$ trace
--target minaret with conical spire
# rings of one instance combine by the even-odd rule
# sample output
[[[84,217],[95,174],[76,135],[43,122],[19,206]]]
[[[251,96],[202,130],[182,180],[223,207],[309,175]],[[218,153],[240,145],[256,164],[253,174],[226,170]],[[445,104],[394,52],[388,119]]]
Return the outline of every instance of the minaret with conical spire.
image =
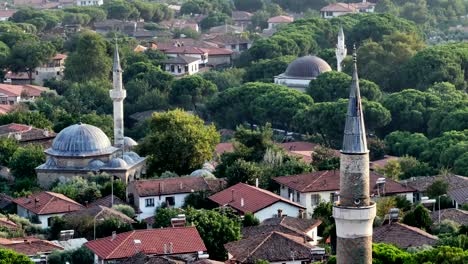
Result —
[[[357,70],[357,63],[356,48],[354,48],[353,55],[353,74],[345,125],[343,143],[340,159],[340,200],[333,206],[333,217],[335,217],[337,237],[337,264],[372,264],[372,227],[376,212],[376,204],[370,200],[369,193],[369,153],[366,142],[366,135],[360,93],[359,82]]]
[[[113,88],[110,92],[110,96],[113,101],[113,108],[114,130],[114,146],[123,149],[124,147],[124,122],[123,105],[123,101],[126,97],[126,91],[123,87],[122,80],[122,68],[121,68],[119,55],[117,43],[116,44],[114,53],[113,70]]]
[[[340,26],[338,36],[338,41],[336,47],[335,54],[336,52],[337,66],[337,71],[340,72],[342,71],[342,63],[345,58],[347,55],[347,50],[345,44],[345,38],[343,28],[340,24]]]

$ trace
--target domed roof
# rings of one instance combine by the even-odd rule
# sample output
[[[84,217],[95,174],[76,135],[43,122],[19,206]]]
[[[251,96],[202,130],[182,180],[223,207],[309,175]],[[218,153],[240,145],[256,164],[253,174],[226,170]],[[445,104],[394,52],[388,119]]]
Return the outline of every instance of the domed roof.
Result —
[[[212,179],[216,178],[211,172],[205,169],[200,169],[193,171],[190,175],[190,176],[197,177],[211,178]]]
[[[47,154],[58,156],[90,156],[108,154],[112,153],[118,149],[113,147],[109,139],[102,130],[95,126],[84,124],[75,124],[64,129],[59,133],[58,133],[53,142],[52,147],[46,150]]]
[[[100,160],[93,160],[89,162],[88,166],[92,169],[99,169],[105,165],[105,163]]]
[[[304,78],[310,79],[315,78],[319,75],[324,72],[330,71],[332,70],[330,66],[327,62],[320,58],[315,56],[305,56],[297,59],[290,63],[286,70],[284,74],[289,77]]]
[[[124,143],[125,147],[129,147],[131,148],[136,146],[139,144],[136,141],[129,137],[124,137]]]
[[[129,155],[125,153],[124,153],[122,158],[123,158],[124,161],[128,164],[134,164],[135,162],[135,160]]]
[[[128,166],[127,162],[120,158],[114,158],[109,162],[107,167],[112,168],[127,168]]]
[[[215,167],[210,163],[209,162],[205,162],[202,167],[202,169],[206,170],[212,173],[213,172],[215,171]]]
[[[127,155],[135,161],[139,161],[141,158],[138,154],[132,151],[128,151],[130,152],[126,152],[125,151],[124,156]]]

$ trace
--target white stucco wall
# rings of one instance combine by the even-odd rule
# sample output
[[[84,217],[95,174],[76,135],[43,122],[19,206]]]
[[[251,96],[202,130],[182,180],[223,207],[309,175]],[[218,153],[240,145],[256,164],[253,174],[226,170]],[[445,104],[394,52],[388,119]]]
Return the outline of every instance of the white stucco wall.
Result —
[[[320,201],[325,202],[330,202],[330,195],[336,191],[313,192],[315,193],[301,193],[291,189],[293,193],[293,197],[292,201],[296,202],[300,204],[305,207],[306,207],[306,215],[309,219],[310,218],[316,206],[317,205],[312,205],[312,202],[311,197],[316,194],[320,195]],[[280,196],[284,197],[285,198],[290,199],[289,194],[289,188],[286,186],[281,185],[280,190]],[[297,197],[297,196],[298,192],[300,198],[298,202]]]
[[[280,201],[279,201],[263,209],[258,211],[254,214],[260,221],[261,222],[269,218],[276,217],[278,213],[278,209],[282,209],[282,214],[285,215],[293,217],[297,217],[299,214],[299,210],[300,208],[290,204]]]
[[[48,228],[48,219],[52,217],[60,217],[64,215],[63,213],[59,214],[38,215],[38,220],[41,222],[40,225],[42,229]],[[18,216],[29,219],[35,215],[34,213],[28,210],[21,206],[17,205],[17,212]]]
[[[299,79],[286,78],[278,76],[275,76],[274,81],[275,85],[276,84],[284,85],[289,87],[294,88],[300,91],[305,92],[305,89],[308,87],[311,80]]]
[[[138,216],[137,220],[141,220],[154,215],[156,208],[160,206],[163,202],[165,202],[167,197],[174,197],[174,199],[175,203],[174,208],[179,208],[183,206],[185,201],[185,197],[189,195],[191,193],[183,193],[181,194],[165,195],[159,196],[139,197],[138,205],[141,212]],[[145,200],[151,198],[155,199],[154,200],[154,207],[146,207],[146,203]]]

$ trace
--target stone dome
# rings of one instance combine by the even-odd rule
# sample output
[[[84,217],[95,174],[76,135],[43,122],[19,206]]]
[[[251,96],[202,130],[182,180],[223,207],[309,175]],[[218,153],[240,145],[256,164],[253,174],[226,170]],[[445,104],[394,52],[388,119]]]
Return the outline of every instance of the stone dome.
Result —
[[[122,157],[124,161],[128,164],[134,164],[135,162],[135,161],[131,156],[126,153],[124,153]]]
[[[118,148],[113,147],[109,139],[102,130],[95,126],[84,124],[75,124],[64,129],[59,133],[58,133],[53,142],[52,147],[46,150],[46,153],[55,156],[72,156],[70,157],[79,156],[92,156],[108,154],[115,152]]]
[[[193,171],[190,175],[190,176],[195,177],[201,177],[205,178],[214,179],[216,178],[211,172],[205,169],[200,169]]]
[[[215,167],[210,163],[209,162],[205,162],[202,167],[202,169],[206,170],[212,173],[213,172],[215,171]]]
[[[105,166],[105,163],[100,160],[94,160],[90,161],[88,165],[89,167],[90,168],[96,170],[101,168]]]
[[[309,56],[300,57],[289,64],[284,74],[289,77],[300,78],[310,79],[315,78],[319,75],[324,72],[330,71],[332,70],[330,66],[327,62],[322,59],[318,57],[309,55]]]
[[[124,146],[128,148],[132,148],[138,145],[138,143],[133,139],[129,137],[124,137]]]
[[[128,166],[127,162],[120,158],[114,158],[109,162],[107,167],[112,168],[127,168]]]

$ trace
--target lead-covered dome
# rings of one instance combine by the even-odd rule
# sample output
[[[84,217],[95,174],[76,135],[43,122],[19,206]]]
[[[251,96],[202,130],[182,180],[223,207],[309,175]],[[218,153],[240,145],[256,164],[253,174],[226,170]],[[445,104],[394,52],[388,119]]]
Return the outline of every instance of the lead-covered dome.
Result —
[[[305,56],[297,59],[290,63],[286,70],[284,74],[289,77],[311,79],[315,78],[319,75],[324,72],[330,71],[332,70],[329,64],[324,60],[318,57],[314,56]]]
[[[58,133],[53,142],[52,147],[46,150],[47,154],[58,156],[91,156],[109,154],[117,150],[117,148],[113,147],[109,139],[102,130],[95,126],[84,124],[75,124],[64,129],[59,133]]]

